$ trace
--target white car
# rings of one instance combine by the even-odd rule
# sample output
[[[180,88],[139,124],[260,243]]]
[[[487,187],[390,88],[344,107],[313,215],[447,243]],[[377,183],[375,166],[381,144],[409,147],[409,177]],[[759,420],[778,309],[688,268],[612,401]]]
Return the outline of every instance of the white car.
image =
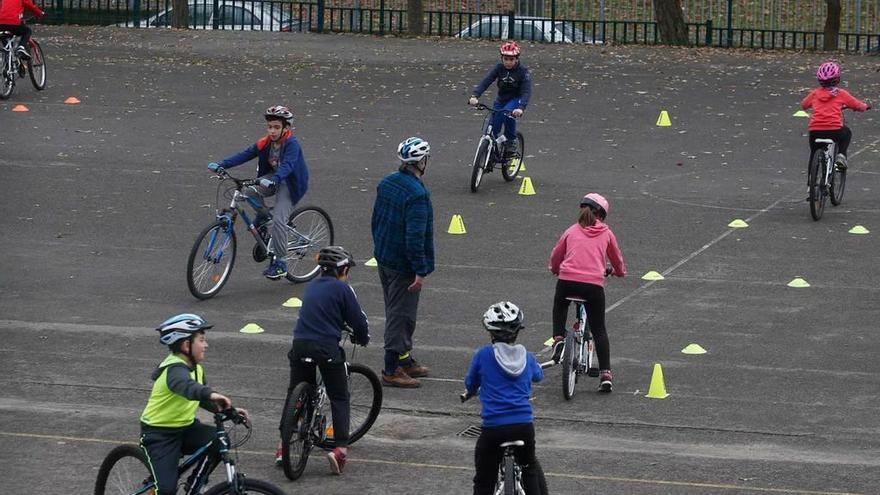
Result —
[[[510,30],[510,20],[509,16],[491,15],[485,15],[455,36],[462,38],[479,38],[508,39],[532,41],[571,43],[596,43],[592,36],[588,36],[570,21],[555,20],[539,17],[514,17],[512,34]]]
[[[223,30],[243,30],[288,31],[299,31],[304,28],[301,21],[292,17],[289,13],[267,3],[236,0],[220,0],[218,6],[217,28]],[[211,0],[192,0],[188,1],[189,18],[188,23],[191,28],[200,29],[213,29],[214,24],[213,11],[213,4]],[[168,8],[140,22],[139,27],[170,27],[172,19],[172,8]],[[130,22],[119,25],[130,27],[134,24]]]

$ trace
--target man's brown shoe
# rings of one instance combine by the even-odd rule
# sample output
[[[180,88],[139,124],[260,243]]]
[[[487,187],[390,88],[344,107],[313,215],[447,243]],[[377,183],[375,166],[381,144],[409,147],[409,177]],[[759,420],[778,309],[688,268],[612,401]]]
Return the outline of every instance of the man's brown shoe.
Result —
[[[428,376],[429,368],[425,366],[422,366],[412,359],[410,366],[405,366],[401,369],[409,376],[413,378],[419,378]]]
[[[383,371],[382,376],[382,381],[383,385],[388,386],[404,388],[420,388],[421,382],[405,373],[401,367],[397,367],[392,375],[386,375]]]

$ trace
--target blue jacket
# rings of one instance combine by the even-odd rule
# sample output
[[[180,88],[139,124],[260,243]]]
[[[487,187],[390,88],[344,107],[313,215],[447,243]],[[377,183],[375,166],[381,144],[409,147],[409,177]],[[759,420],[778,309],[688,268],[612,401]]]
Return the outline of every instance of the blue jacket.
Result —
[[[367,317],[363,311],[351,286],[333,276],[319,276],[308,284],[303,295],[303,301],[298,320],[293,332],[293,340],[310,340],[337,346],[341,338],[341,333],[347,324],[354,331],[355,341],[361,345],[368,345],[370,338]]]
[[[388,175],[379,183],[371,221],[375,257],[378,263],[386,268],[403,273],[425,276],[434,271],[433,218],[433,212],[430,194],[422,181],[410,172],[405,170]]]
[[[532,407],[529,400],[531,395],[532,383],[543,380],[544,373],[533,354],[526,351],[525,346],[497,343],[480,348],[475,354],[465,379],[466,390],[473,395],[479,390],[483,427],[495,427],[512,424],[533,423]]]
[[[285,179],[289,189],[292,203],[296,204],[305,194],[308,188],[308,171],[301,148],[296,138],[288,128],[281,136],[280,165],[273,171],[269,163],[269,155],[271,142],[268,136],[262,138],[252,145],[242,151],[223,160],[218,164],[224,168],[231,168],[240,165],[259,156],[257,175],[259,177],[272,173],[274,182],[279,183]]]
[[[497,101],[505,103],[515,98],[520,98],[520,108],[524,110],[528,104],[531,94],[531,80],[529,71],[522,63],[518,63],[511,71],[504,68],[503,63],[498,63],[473,90],[473,95],[477,97],[481,96],[496,79],[498,82],[498,90]]]

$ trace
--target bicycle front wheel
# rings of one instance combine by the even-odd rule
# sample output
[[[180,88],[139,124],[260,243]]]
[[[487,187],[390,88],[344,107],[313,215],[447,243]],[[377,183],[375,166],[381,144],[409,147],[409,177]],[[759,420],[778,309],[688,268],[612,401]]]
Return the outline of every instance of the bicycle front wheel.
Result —
[[[43,90],[46,86],[46,65],[44,55],[40,45],[36,40],[31,39],[29,44],[30,46],[31,59],[27,63],[28,71],[31,82],[36,90]]]
[[[235,494],[239,495],[250,494],[275,495],[285,495],[285,492],[278,487],[268,482],[256,479],[242,477],[238,480],[239,489],[237,490],[227,482],[223,482],[214,486],[207,491],[204,495],[218,495]]]
[[[13,55],[0,48],[0,100],[7,100],[11,95],[14,89],[16,74],[13,72],[8,70],[8,66],[10,61],[9,58]]]
[[[328,214],[321,208],[311,206],[297,209],[291,214],[287,223],[287,279],[292,282],[299,283],[309,281],[319,273],[320,268],[316,262],[316,255],[323,248],[333,244],[334,235],[332,222]]]
[[[217,294],[229,279],[235,261],[237,245],[235,233],[232,227],[227,228],[227,221],[218,220],[207,227],[199,234],[190,252],[187,265],[187,281],[189,289],[193,296],[202,300],[210,298]]]
[[[810,207],[810,212],[813,220],[818,221],[821,217],[824,211],[826,192],[824,189],[825,163],[825,154],[823,150],[817,148],[811,156],[808,175],[809,193],[808,199]]]
[[[305,381],[296,385],[291,394],[282,414],[281,438],[282,460],[282,466],[285,476],[291,480],[296,480],[302,475],[307,463],[312,441],[310,434],[311,419],[313,412],[311,408],[314,387]]]
[[[573,396],[575,392],[575,387],[577,380],[577,369],[580,359],[580,339],[576,336],[574,331],[568,331],[565,341],[562,359],[563,396],[566,400],[570,400]]]
[[[832,205],[837,206],[841,204],[844,193],[846,181],[846,170],[839,170],[835,164],[835,169],[832,175],[830,190],[830,197]]]
[[[523,135],[518,131],[516,136],[518,147],[517,153],[510,157],[502,168],[502,175],[506,182],[514,181],[521,169],[524,156],[525,156],[524,139]]]
[[[116,447],[106,456],[99,469],[95,487],[94,495],[113,495],[144,494],[148,493],[156,487],[145,454],[141,448],[133,445],[121,445]]]
[[[490,142],[486,139],[481,139],[476,152],[472,167],[473,167],[470,187],[472,192],[477,192],[485,170],[487,168],[490,157]]]

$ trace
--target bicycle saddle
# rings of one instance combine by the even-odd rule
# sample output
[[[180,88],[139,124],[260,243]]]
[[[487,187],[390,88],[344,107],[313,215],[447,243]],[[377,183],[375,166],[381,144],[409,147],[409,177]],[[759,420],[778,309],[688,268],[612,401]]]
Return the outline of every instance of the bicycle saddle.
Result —
[[[519,447],[524,446],[524,441],[520,440],[515,440],[517,441],[511,441],[502,443],[499,447],[501,448],[512,447]]]
[[[574,297],[566,297],[566,300],[577,303],[586,303],[586,300],[582,298]]]
[[[824,143],[831,144],[835,142],[833,139],[823,138],[818,138],[814,140],[814,142],[819,143]]]

